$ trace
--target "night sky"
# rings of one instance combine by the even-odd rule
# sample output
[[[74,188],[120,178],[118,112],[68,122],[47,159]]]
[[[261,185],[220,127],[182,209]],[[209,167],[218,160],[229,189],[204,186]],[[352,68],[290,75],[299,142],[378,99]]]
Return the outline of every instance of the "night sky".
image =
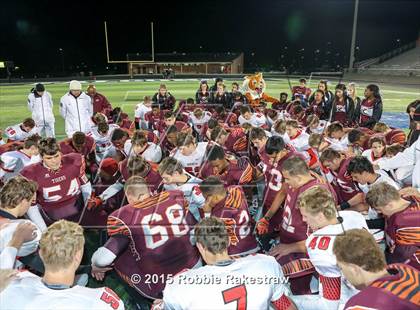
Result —
[[[350,47],[354,2],[345,0],[327,1],[281,1],[277,0],[207,1],[137,1],[128,3],[124,1],[113,1],[113,5],[100,1],[81,1],[77,0],[55,1],[24,1],[6,0],[1,3],[0,16],[0,60],[13,60],[23,75],[53,73],[61,73],[63,64],[66,72],[84,71],[105,72],[106,60],[103,21],[108,21],[111,54],[112,59],[124,59],[127,52],[150,52],[150,21],[155,22],[155,52],[223,52],[232,51],[245,53],[245,68],[254,69],[257,65],[273,69],[280,69],[281,65],[300,67],[318,67],[327,61],[331,65],[347,65]],[[358,32],[356,45],[360,47],[358,59],[373,57],[416,39],[420,29],[420,1],[374,1],[360,0]]]

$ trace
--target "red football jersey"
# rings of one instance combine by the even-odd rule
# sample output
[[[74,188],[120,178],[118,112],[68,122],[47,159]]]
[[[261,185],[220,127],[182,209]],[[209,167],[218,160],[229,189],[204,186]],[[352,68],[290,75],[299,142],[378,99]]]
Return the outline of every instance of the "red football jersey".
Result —
[[[216,112],[215,111],[212,115],[213,118],[217,119],[220,123],[225,124],[226,124],[230,127],[238,125],[238,119],[236,114],[231,112],[228,112],[224,115],[223,116]]]
[[[420,275],[418,271],[404,264],[389,265],[387,269],[390,274],[375,281],[348,300],[344,308],[346,310],[395,309],[414,310],[419,309],[420,305],[419,289]]]
[[[188,206],[181,191],[167,191],[148,198],[134,205],[127,205],[113,212],[108,219],[108,236],[113,237],[122,237],[128,239],[129,245],[114,261],[115,269],[120,276],[140,293],[149,298],[162,298],[162,293],[168,276],[172,277],[186,268],[192,268],[200,263],[200,256],[196,247],[191,244],[190,234],[195,222],[188,210]],[[140,276],[139,281],[133,284],[132,280],[136,274]],[[116,252],[112,247],[107,249]]]
[[[162,119],[158,124],[157,129],[160,135],[160,136],[162,140],[164,136],[168,127]],[[180,121],[176,121],[174,125],[178,129],[179,133],[180,131],[184,131],[190,128],[189,125],[184,122]]]
[[[254,225],[252,218],[249,214],[247,201],[244,193],[240,186],[232,186],[227,188],[227,197],[213,207],[210,215],[220,218],[224,221],[228,231],[230,239],[230,244],[228,250],[228,255],[244,255],[257,252],[259,248],[257,244],[255,236],[253,235]]]
[[[403,145],[406,143],[406,135],[403,130],[397,128],[393,128],[392,130],[385,134],[385,140],[387,145],[391,145],[397,143]]]
[[[403,263],[412,258],[412,257],[416,252],[420,252],[420,206],[419,201],[415,198],[411,198],[409,207],[402,211],[394,214],[390,217],[386,218],[385,227],[385,239],[387,246],[387,251],[385,252],[388,263]]]
[[[160,175],[153,167],[149,162],[148,169],[144,175],[141,175],[146,181],[149,187],[150,193],[153,194],[157,193],[158,190],[162,183],[162,179]],[[119,163],[119,170],[121,174],[123,180],[122,181],[124,182],[129,179],[130,175],[127,167],[128,162],[128,158],[125,159]]]
[[[77,151],[74,147],[72,142],[72,138],[67,138],[59,142],[60,150],[63,155],[67,154],[76,153],[81,154],[86,160],[88,156],[88,155],[95,151],[96,147],[94,138],[90,136],[86,136],[86,141],[84,145],[80,151]]]
[[[360,191],[347,171],[349,164],[353,157],[347,158],[342,160],[340,164],[338,171],[331,171],[334,178],[332,184],[333,187],[338,197],[339,204],[352,198],[357,194],[361,192]]]
[[[147,123],[148,121],[149,127],[149,129],[153,130],[157,130],[158,129],[158,125],[160,122],[164,117],[164,110],[163,112],[162,110],[157,113],[152,112],[154,111],[147,112],[145,115],[145,119]]]
[[[275,164],[268,163],[264,168],[265,181],[266,185],[264,191],[264,199],[263,203],[265,212],[271,207],[271,205],[280,189],[282,188],[283,178],[281,171],[281,167],[285,160],[291,157],[303,157],[299,154],[294,152],[289,152]]]
[[[282,217],[282,221],[280,227],[280,242],[288,244],[297,242],[302,241],[307,239],[308,225],[303,221],[301,213],[297,204],[299,196],[304,192],[310,188],[316,186],[320,186],[325,188],[329,190],[337,202],[337,200],[334,191],[329,184],[317,178],[314,178],[302,186],[296,189],[289,186],[287,189],[283,212]]]
[[[85,163],[83,157],[79,154],[69,154],[63,156],[61,166],[57,171],[50,170],[42,162],[25,167],[21,172],[22,176],[34,181],[38,184],[37,197],[37,202],[41,207],[44,212],[50,219],[54,221],[62,219],[70,219],[78,221],[78,217],[82,211],[77,204],[77,200],[81,198],[81,193],[80,186],[89,182],[85,174]]]
[[[248,138],[243,128],[239,127],[238,128],[234,128],[230,130],[226,141],[224,145],[225,150],[226,150],[233,153],[240,154],[248,151]]]
[[[211,166],[211,165],[208,161],[204,163],[200,172],[200,178],[203,180],[212,175],[217,176],[225,183],[225,186],[238,185],[249,184],[253,179],[254,168],[252,167],[247,158],[243,157],[236,160],[228,160],[229,164],[227,168],[223,171],[219,171]]]

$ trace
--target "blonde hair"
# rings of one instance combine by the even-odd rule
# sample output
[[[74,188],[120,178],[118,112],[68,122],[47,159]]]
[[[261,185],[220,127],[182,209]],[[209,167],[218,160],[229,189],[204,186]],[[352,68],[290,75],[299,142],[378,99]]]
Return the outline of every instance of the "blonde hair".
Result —
[[[83,251],[85,241],[83,233],[83,229],[79,224],[65,220],[61,220],[52,224],[42,236],[39,244],[40,248],[40,255],[45,266],[54,272],[69,267],[73,262],[74,258],[79,251]]]
[[[372,130],[375,132],[381,133],[385,133],[389,128],[390,130],[389,126],[384,123],[380,122],[379,122],[375,124]]]
[[[282,119],[280,119],[276,121],[273,126],[275,131],[276,132],[280,134],[285,134],[286,130],[286,121]]]
[[[353,90],[353,97],[355,98],[357,97],[357,93],[356,84],[353,82],[351,82],[349,83],[347,88],[349,89],[352,88]]]
[[[299,123],[295,120],[290,120],[286,121],[286,126],[289,126],[295,128],[299,128]]]
[[[315,186],[307,190],[300,195],[298,202],[299,208],[303,208],[312,215],[315,215],[321,213],[329,220],[335,218],[337,215],[336,205],[334,200],[331,194],[328,190],[324,188],[319,186]]]
[[[321,134],[313,133],[311,134],[310,135],[308,141],[310,147],[317,148],[320,146],[323,140],[323,136]]]
[[[193,111],[193,115],[197,118],[201,118],[203,115],[204,114],[202,109],[201,108],[197,108]]]
[[[307,127],[309,127],[315,124],[320,122],[320,121],[317,115],[313,114],[312,114],[308,116],[306,121],[307,123]]]
[[[131,176],[126,182],[124,188],[124,189],[126,196],[130,195],[134,196],[138,196],[149,193],[148,185],[146,180],[143,178],[139,176]]]
[[[31,201],[33,197],[36,192],[38,187],[37,183],[24,177],[20,176],[16,176],[8,180],[0,190],[0,207],[6,209],[13,209],[17,207],[23,200]]]

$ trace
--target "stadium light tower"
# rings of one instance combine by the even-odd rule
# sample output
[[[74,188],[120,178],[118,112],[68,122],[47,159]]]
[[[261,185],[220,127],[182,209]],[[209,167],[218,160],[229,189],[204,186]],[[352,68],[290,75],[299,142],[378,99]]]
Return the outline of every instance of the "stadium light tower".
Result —
[[[353,23],[352,36],[350,52],[349,69],[350,72],[353,71],[354,61],[355,46],[356,36],[357,26],[358,12],[359,0],[355,0],[354,15]]]

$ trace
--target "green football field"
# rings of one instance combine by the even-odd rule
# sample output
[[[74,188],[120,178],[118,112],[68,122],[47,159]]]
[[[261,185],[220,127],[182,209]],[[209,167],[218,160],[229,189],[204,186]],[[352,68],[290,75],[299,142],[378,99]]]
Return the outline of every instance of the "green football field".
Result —
[[[133,116],[135,106],[141,99],[144,95],[153,95],[157,90],[161,82],[157,80],[155,81],[134,81],[123,80],[117,81],[96,82],[97,91],[105,95],[114,107],[120,106],[126,112],[131,116]],[[3,129],[9,125],[19,123],[23,118],[31,116],[26,104],[28,93],[34,84],[23,84],[14,86],[4,85],[0,86],[0,127]],[[384,111],[393,112],[404,112],[407,104],[420,97],[420,91],[415,88],[406,86],[387,84],[379,84],[384,102]],[[195,96],[199,83],[199,79],[189,79],[185,80],[164,81],[170,92],[174,95],[177,100]],[[54,102],[54,108],[56,119],[56,133],[58,137],[64,136],[64,123],[62,117],[58,114],[59,101],[61,97],[68,89],[68,83],[60,82],[59,83],[45,84],[46,88],[52,95]],[[267,79],[267,94],[278,98],[280,92],[286,92],[290,93],[289,85],[287,79]],[[358,84],[358,93],[362,98],[364,88],[366,84]],[[313,79],[309,86],[313,89],[316,88],[318,79]],[[235,80],[226,80],[225,84],[230,91],[231,83]],[[290,80],[292,85],[297,85],[298,81],[295,79]],[[331,82],[330,88],[333,89],[335,82]],[[83,83],[85,89],[89,83]],[[240,85],[243,80],[236,80]],[[209,84],[214,83],[209,80]],[[346,83],[349,81],[342,81]]]
[[[96,86],[98,92],[106,96],[114,107],[119,106],[132,117],[134,113],[134,106],[146,95],[154,95],[162,81],[111,81],[101,82],[97,81]],[[23,118],[31,116],[27,106],[27,95],[34,84],[23,84],[14,86],[0,85],[0,128],[3,129],[9,125],[19,123]],[[420,90],[413,87],[388,84],[379,84],[384,103],[384,110],[388,112],[405,112],[407,104],[420,97]],[[114,272],[109,272],[102,283],[90,278],[88,287],[98,287],[107,286],[113,289],[123,299],[126,309],[137,309],[131,294],[119,280]],[[195,96],[199,83],[198,79],[185,80],[164,81],[171,93],[175,96],[177,100]],[[56,121],[56,133],[59,139],[64,136],[64,122],[58,112],[59,100],[68,90],[68,83],[60,82],[58,83],[45,84],[46,88],[53,96]],[[86,243],[83,264],[90,264],[90,258],[93,253],[100,245],[98,232],[92,231],[86,233]],[[267,93],[278,98],[281,91],[290,93],[289,84],[286,79],[266,79],[267,85]],[[366,84],[359,83],[358,94],[362,97]],[[312,81],[309,85],[312,89],[316,88],[318,79]],[[229,91],[234,80],[227,80],[225,83]],[[289,80],[293,86],[298,84],[297,79]],[[333,89],[336,82],[332,82],[330,88]],[[87,87],[88,83],[83,83],[83,88]],[[242,80],[236,80],[241,85]]]

